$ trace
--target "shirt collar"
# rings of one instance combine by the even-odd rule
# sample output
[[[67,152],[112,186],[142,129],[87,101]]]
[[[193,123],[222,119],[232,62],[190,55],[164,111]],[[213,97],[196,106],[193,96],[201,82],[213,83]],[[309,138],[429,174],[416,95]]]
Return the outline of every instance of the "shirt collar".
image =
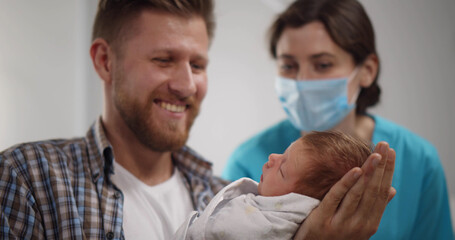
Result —
[[[107,138],[105,132],[101,117],[99,117],[96,122],[92,125],[87,134],[86,138],[89,145],[90,157],[89,162],[91,169],[93,181],[96,182],[99,178],[109,174],[113,172],[113,160],[114,156],[113,154],[112,147]]]
[[[178,169],[186,175],[196,176],[200,178],[205,179],[211,178],[212,174],[212,163],[206,160],[189,147],[185,146],[180,149],[172,153],[172,158],[174,162]]]
[[[114,156],[112,147],[107,138],[102,121],[100,116],[95,123],[91,127],[87,134],[86,138],[89,145],[90,156],[89,163],[91,168],[93,181],[96,182],[101,177],[108,176],[113,173],[113,166]],[[212,175],[212,163],[209,162],[193,150],[187,146],[183,146],[182,148],[172,153],[172,159],[177,168],[186,176],[191,178],[195,176],[204,179],[209,179]]]

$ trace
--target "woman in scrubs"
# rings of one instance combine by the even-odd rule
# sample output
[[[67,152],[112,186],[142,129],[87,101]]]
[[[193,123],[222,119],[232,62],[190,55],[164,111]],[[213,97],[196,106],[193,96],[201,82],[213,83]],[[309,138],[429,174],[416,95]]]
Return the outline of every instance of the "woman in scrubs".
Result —
[[[380,90],[378,79],[380,62],[376,51],[374,31],[369,18],[360,3],[355,0],[301,0],[293,3],[286,11],[279,15],[270,30],[270,51],[277,64],[279,75],[276,79],[275,85],[278,97],[288,118],[259,133],[239,146],[231,156],[223,173],[223,177],[230,180],[246,177],[259,181],[262,167],[271,153],[282,153],[288,145],[309,131],[337,130],[360,137],[366,141],[376,144],[381,141],[386,141],[396,152],[395,170],[392,185],[397,191],[396,196],[387,206],[378,229],[371,239],[453,239],[453,235],[445,176],[436,149],[429,142],[406,129],[390,121],[375,115],[368,114],[367,109],[379,102]]]

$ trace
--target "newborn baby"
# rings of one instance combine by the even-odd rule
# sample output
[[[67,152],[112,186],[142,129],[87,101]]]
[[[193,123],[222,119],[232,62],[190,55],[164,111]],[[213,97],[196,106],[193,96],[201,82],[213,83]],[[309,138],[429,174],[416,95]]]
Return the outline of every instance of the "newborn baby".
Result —
[[[363,163],[372,152],[369,146],[357,138],[338,132],[311,132],[298,139],[289,146],[283,154],[271,154],[262,169],[263,173],[259,184],[248,178],[243,178],[233,182],[221,190],[212,200],[202,214],[193,212],[175,234],[174,239],[291,239],[300,225],[309,214],[319,203],[332,186],[350,170],[355,167],[361,167]]]

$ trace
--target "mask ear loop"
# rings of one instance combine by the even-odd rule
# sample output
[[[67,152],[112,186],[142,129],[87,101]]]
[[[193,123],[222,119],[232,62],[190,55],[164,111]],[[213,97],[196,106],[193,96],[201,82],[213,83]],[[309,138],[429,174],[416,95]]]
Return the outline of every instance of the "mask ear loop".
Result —
[[[349,84],[357,75],[359,71],[360,67],[361,66],[356,66],[354,70],[352,72],[348,78],[347,84],[349,85]],[[355,94],[353,96],[350,102],[348,99],[348,104],[355,104],[355,102],[356,102],[361,90],[361,87],[359,87]]]

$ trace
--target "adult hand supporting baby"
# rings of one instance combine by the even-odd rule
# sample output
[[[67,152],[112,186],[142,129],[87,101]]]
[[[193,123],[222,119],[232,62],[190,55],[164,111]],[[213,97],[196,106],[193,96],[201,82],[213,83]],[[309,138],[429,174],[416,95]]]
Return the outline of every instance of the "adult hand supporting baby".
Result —
[[[391,185],[395,162],[395,151],[389,147],[386,142],[380,142],[364,164],[361,169],[357,168],[352,169],[339,181],[332,187],[316,209],[314,209],[298,230],[294,238],[298,240],[303,239],[367,239],[371,237],[377,230],[383,213],[387,204],[394,196],[396,191]]]

